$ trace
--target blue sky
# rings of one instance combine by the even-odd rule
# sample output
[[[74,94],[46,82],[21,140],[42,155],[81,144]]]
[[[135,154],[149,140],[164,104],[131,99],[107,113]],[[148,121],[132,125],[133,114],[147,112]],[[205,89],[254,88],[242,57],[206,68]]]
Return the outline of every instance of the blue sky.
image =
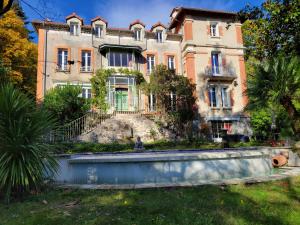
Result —
[[[36,19],[44,19],[35,11],[37,11],[45,18],[49,18],[54,21],[58,21],[65,22],[65,17],[73,12],[75,12],[84,19],[85,24],[89,24],[91,19],[98,15],[106,19],[110,27],[128,27],[130,23],[136,19],[139,19],[145,23],[147,28],[149,28],[158,21],[160,21],[166,25],[169,21],[169,15],[172,9],[177,6],[194,7],[219,10],[237,11],[244,7],[248,2],[252,5],[260,5],[264,0],[20,0],[20,1],[29,21]],[[25,3],[29,4],[36,10],[34,10]],[[32,29],[31,25],[29,28]]]

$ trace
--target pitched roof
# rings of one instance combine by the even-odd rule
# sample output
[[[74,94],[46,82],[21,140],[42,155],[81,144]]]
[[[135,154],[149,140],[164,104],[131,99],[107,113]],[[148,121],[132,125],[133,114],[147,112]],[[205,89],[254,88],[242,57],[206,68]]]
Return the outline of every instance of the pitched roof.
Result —
[[[90,21],[93,22],[100,20],[103,21],[107,26],[108,23],[105,19],[99,16],[98,16],[94,18]]]
[[[165,28],[166,30],[166,26],[159,21],[160,22],[158,22],[151,27],[150,31],[153,31],[153,29],[159,26],[161,26]]]
[[[72,18],[76,18],[80,20],[82,23],[83,25],[83,18],[82,18],[79,16],[74,12],[73,13],[67,16],[66,19],[67,20]]]
[[[129,28],[130,30],[132,26],[136,24],[139,24],[143,26],[144,28],[145,26],[145,24],[138,19],[134,21],[130,24]]]

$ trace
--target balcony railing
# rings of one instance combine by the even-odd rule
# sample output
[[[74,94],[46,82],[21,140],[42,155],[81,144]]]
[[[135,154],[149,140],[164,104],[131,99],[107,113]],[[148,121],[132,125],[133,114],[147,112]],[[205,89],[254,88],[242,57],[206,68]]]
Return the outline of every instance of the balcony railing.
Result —
[[[80,68],[80,72],[92,72],[92,70],[91,66],[85,66]]]
[[[225,80],[229,79],[231,80],[236,78],[236,71],[234,67],[227,65],[225,66],[208,66],[205,68],[205,72],[204,75],[209,78],[212,79],[221,79]]]
[[[69,72],[70,70],[70,69],[69,65],[58,65],[57,64],[56,71],[61,72]]]

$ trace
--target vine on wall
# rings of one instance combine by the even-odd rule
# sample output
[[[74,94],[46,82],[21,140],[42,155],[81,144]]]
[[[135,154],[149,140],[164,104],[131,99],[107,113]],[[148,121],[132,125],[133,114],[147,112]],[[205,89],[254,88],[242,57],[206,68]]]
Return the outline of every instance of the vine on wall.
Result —
[[[129,76],[133,76],[136,78],[136,82],[137,86],[138,86],[145,82],[143,75],[140,71],[136,70],[130,70],[126,68],[124,70],[123,68],[115,69],[111,68],[113,69],[100,69],[96,71],[96,73],[91,79],[93,97],[92,102],[94,106],[102,111],[106,112],[108,109],[108,104],[106,100],[107,92],[107,88],[106,86],[108,77],[116,74],[120,75]]]

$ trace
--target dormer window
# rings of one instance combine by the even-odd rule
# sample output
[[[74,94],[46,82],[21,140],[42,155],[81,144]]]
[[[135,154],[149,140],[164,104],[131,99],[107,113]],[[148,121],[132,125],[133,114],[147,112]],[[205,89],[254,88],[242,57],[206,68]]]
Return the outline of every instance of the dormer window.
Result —
[[[212,23],[210,26],[210,33],[211,37],[219,37],[218,26],[218,24],[216,23]]]
[[[156,33],[156,38],[158,43],[162,43],[163,39],[163,31],[161,30],[157,30]]]
[[[79,34],[79,24],[75,22],[71,22],[70,25],[70,34],[76,36],[80,35]]]
[[[136,28],[135,30],[134,28],[134,36],[136,41],[140,41],[141,39],[141,29]]]
[[[95,37],[98,38],[102,37],[103,30],[103,26],[101,25],[96,25],[95,28]]]

